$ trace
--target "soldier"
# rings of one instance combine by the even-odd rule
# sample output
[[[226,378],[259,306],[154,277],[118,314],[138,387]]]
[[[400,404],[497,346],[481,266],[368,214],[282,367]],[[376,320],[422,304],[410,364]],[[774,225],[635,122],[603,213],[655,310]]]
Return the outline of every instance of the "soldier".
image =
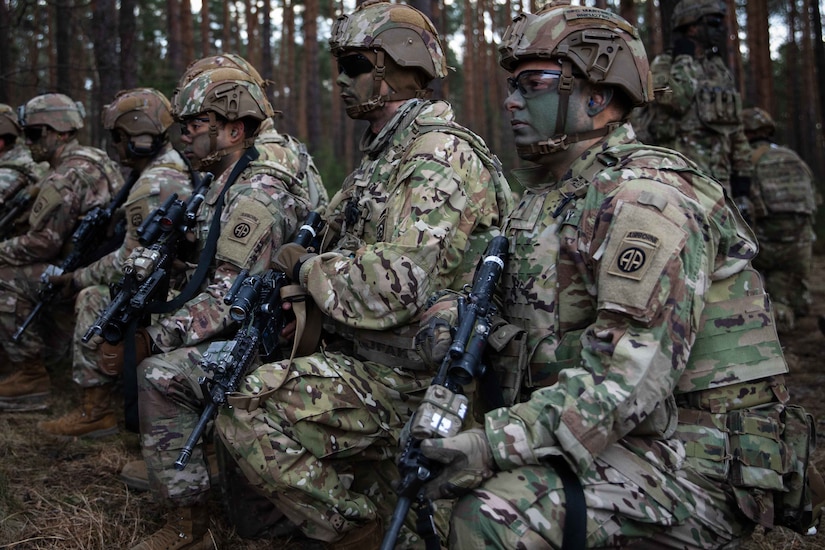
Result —
[[[137,227],[174,192],[184,199],[191,193],[191,174],[181,155],[169,144],[168,130],[174,121],[169,101],[160,91],[150,88],[137,88],[119,92],[112,103],[105,106],[102,115],[103,127],[109,131],[122,165],[131,168],[126,199],[122,207],[127,228],[125,237],[118,248],[87,267],[51,279],[54,284],[81,290],[75,302],[76,319],[73,343],[73,380],[83,388],[83,400],[80,406],[55,419],[38,422],[38,428],[43,432],[60,437],[100,437],[117,432],[117,420],[110,401],[114,384],[120,377],[122,364],[112,364],[112,356],[101,352],[107,347],[99,336],[84,344],[82,337],[110,300],[109,284],[120,280],[124,263],[138,243]]]
[[[138,361],[137,375],[142,452],[148,471],[149,486],[156,500],[170,509],[165,526],[133,548],[141,550],[169,547],[173,541],[177,548],[200,547],[209,521],[204,509],[209,496],[210,478],[201,447],[194,450],[187,470],[179,472],[172,466],[198,420],[204,404],[198,378],[206,374],[197,366],[209,343],[234,327],[223,299],[240,270],[248,269],[251,274],[260,274],[270,266],[275,250],[296,231],[309,212],[309,201],[305,187],[286,166],[260,158],[254,142],[261,122],[274,114],[258,83],[245,71],[223,67],[205,71],[190,79],[183,77],[173,104],[174,116],[181,122],[184,153],[196,169],[210,172],[216,176],[198,213],[194,232],[200,249],[198,267],[205,266],[201,283],[198,269],[179,295],[164,307],[171,310],[138,333]]]
[[[50,379],[44,363],[44,336],[51,335],[50,356],[61,359],[70,340],[71,298],[61,297],[57,303],[49,304],[50,315],[40,315],[18,343],[11,337],[37,301],[42,275],[48,266],[59,264],[71,248],[65,246],[79,219],[95,206],[106,206],[124,182],[117,165],[101,149],[79,145],[76,134],[83,125],[84,110],[81,104],[62,94],[45,94],[33,98],[21,108],[20,122],[34,161],[47,161],[51,169],[39,185],[40,191],[30,213],[27,232],[0,242],[0,338],[15,372],[0,383],[0,409],[21,411],[45,409],[50,391]]]
[[[809,281],[812,266],[813,224],[817,205],[811,168],[793,151],[773,142],[771,138],[775,130],[775,122],[765,110],[757,107],[743,110],[744,130],[753,150],[754,177],[751,192],[751,202],[753,206],[753,223],[760,247],[760,252],[753,263],[764,277],[766,286],[774,304],[779,332],[794,330],[796,317],[808,316],[811,304]]]
[[[48,167],[46,163],[37,163],[32,160],[31,153],[20,138],[22,133],[17,119],[17,115],[9,105],[0,104],[0,207],[4,207],[21,191],[36,184],[45,174]]]
[[[338,85],[349,116],[370,123],[360,142],[362,161],[331,200],[325,217],[329,228],[322,254],[314,256],[291,242],[280,249],[275,264],[305,289],[327,318],[325,348],[311,355],[261,366],[245,379],[233,407],[221,411],[215,427],[251,482],[307,536],[330,548],[376,548],[381,539],[381,524],[389,518],[395,503],[389,482],[398,475],[393,462],[399,433],[432,377],[413,349],[418,317],[432,291],[468,282],[472,265],[512,205],[510,191],[497,162],[480,138],[455,122],[450,104],[426,99],[431,80],[446,77],[446,61],[436,29],[423,13],[403,4],[369,0],[335,22],[329,43],[339,69]],[[258,409],[253,396],[266,387],[267,396]]]
[[[756,240],[719,185],[679,152],[640,144],[627,120],[632,108],[650,102],[647,56],[636,28],[611,12],[555,1],[536,13],[517,16],[499,44],[500,65],[512,74],[506,101],[518,154],[538,166],[518,173],[526,194],[504,227],[511,253],[505,268],[503,314],[511,324],[500,331],[512,336],[509,360],[495,364],[509,405],[486,412],[482,428],[471,428],[449,438],[422,440],[420,448],[426,457],[442,464],[441,474],[424,487],[429,498],[463,495],[453,509],[449,546],[456,548],[581,548],[628,547],[717,548],[750,532],[758,522],[768,528],[803,510],[805,502],[790,512],[783,497],[797,496],[805,474],[810,431],[804,410],[789,406],[783,375],[787,370],[760,277],[748,263],[756,253]],[[452,338],[442,327],[452,311],[447,300],[427,312],[419,340],[428,346]],[[489,341],[505,344],[496,330]]]
[[[726,66],[721,52],[727,38],[725,21],[727,6],[723,0],[681,0],[674,8],[671,22],[674,40],[671,52],[659,56],[651,63],[654,70],[653,79],[658,87],[667,89],[668,93],[657,94],[656,106],[664,115],[651,124],[651,129],[655,130],[653,144],[673,148],[687,156],[720,182],[746,216],[748,215],[748,193],[753,170],[750,158],[750,149],[743,131],[741,98],[730,70]]]
[[[329,202],[329,198],[319,173],[305,145],[294,137],[277,132],[273,115],[262,122],[256,140],[257,147],[265,159],[269,159],[284,165],[295,174],[298,180],[304,182],[310,197],[310,205],[313,210],[319,210]],[[239,55],[231,53],[223,53],[205,57],[190,64],[181,82],[190,80],[205,70],[223,67],[239,69],[249,74],[264,91],[268,83],[248,61]]]

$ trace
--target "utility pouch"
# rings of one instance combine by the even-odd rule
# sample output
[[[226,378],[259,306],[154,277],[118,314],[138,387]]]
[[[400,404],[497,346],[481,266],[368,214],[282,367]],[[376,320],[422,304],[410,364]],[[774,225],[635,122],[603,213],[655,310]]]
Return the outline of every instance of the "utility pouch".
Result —
[[[782,419],[784,423],[783,440],[792,452],[790,470],[784,477],[786,491],[776,497],[775,504],[775,524],[788,528],[800,533],[805,533],[814,522],[812,506],[812,496],[808,477],[810,456],[816,445],[815,423],[812,415],[799,406],[786,406],[782,414]]]

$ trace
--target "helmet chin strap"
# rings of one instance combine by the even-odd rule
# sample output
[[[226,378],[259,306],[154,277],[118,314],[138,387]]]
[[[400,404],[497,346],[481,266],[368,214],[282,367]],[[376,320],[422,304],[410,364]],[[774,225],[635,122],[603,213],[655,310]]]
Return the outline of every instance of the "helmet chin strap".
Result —
[[[380,92],[381,84],[385,79],[386,72],[385,57],[385,52],[380,49],[376,51],[376,62],[373,71],[373,82],[372,97],[368,100],[357,105],[349,106],[346,109],[347,114],[352,118],[358,118],[364,114],[383,107],[388,101],[405,100],[415,98],[424,99],[428,97],[432,94],[432,90],[428,89],[415,90],[415,92],[407,91],[391,91],[391,93],[382,95]],[[392,86],[388,84],[391,90]]]
[[[604,127],[571,135],[564,133],[569,106],[569,102],[575,79],[572,73],[572,63],[566,59],[561,60],[562,74],[560,78],[558,91],[559,95],[558,115],[556,121],[555,134],[546,140],[527,145],[516,145],[518,157],[530,161],[536,161],[547,155],[553,154],[557,152],[567,150],[571,144],[597,137],[604,136],[613,131],[620,123],[611,123]]]
[[[201,159],[193,159],[191,163],[194,170],[201,171],[212,168],[217,164],[225,157],[237,151],[246,149],[254,144],[254,136],[227,148],[217,149],[217,120],[213,111],[208,111],[209,123],[210,153]]]

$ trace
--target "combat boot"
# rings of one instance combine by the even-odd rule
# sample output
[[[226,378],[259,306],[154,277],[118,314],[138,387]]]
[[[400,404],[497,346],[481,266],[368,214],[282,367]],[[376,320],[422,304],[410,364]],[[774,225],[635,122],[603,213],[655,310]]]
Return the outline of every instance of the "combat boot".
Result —
[[[100,386],[83,388],[83,404],[61,417],[52,420],[42,421],[37,424],[38,429],[59,438],[73,439],[78,437],[99,438],[117,433],[118,429],[116,416],[110,404],[110,394],[111,384]]]
[[[208,526],[209,516],[205,505],[177,508],[168,512],[165,525],[148,538],[135,546],[131,550],[197,550],[209,548]]]
[[[120,479],[131,489],[138,491],[148,491],[149,487],[147,466],[143,459],[126,462],[119,475]],[[210,483],[216,485],[219,481],[219,468],[214,446],[210,443],[206,449],[210,478]]]
[[[380,520],[373,520],[363,525],[355,527],[347,532],[343,538],[337,541],[325,544],[324,548],[328,550],[378,550],[381,546],[383,538],[383,528]]]
[[[0,381],[0,410],[15,411],[33,411],[46,409],[48,405],[48,398],[50,394],[50,377],[41,359],[27,362],[13,364],[14,372]]]

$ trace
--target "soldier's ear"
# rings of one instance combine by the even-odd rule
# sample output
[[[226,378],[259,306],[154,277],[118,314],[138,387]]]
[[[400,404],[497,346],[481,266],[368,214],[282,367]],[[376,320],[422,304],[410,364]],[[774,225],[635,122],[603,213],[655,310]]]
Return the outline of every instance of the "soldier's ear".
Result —
[[[609,104],[613,97],[613,89],[609,87],[599,88],[594,87],[591,91],[590,100],[589,98],[586,110],[588,116],[592,117],[602,112]]]

